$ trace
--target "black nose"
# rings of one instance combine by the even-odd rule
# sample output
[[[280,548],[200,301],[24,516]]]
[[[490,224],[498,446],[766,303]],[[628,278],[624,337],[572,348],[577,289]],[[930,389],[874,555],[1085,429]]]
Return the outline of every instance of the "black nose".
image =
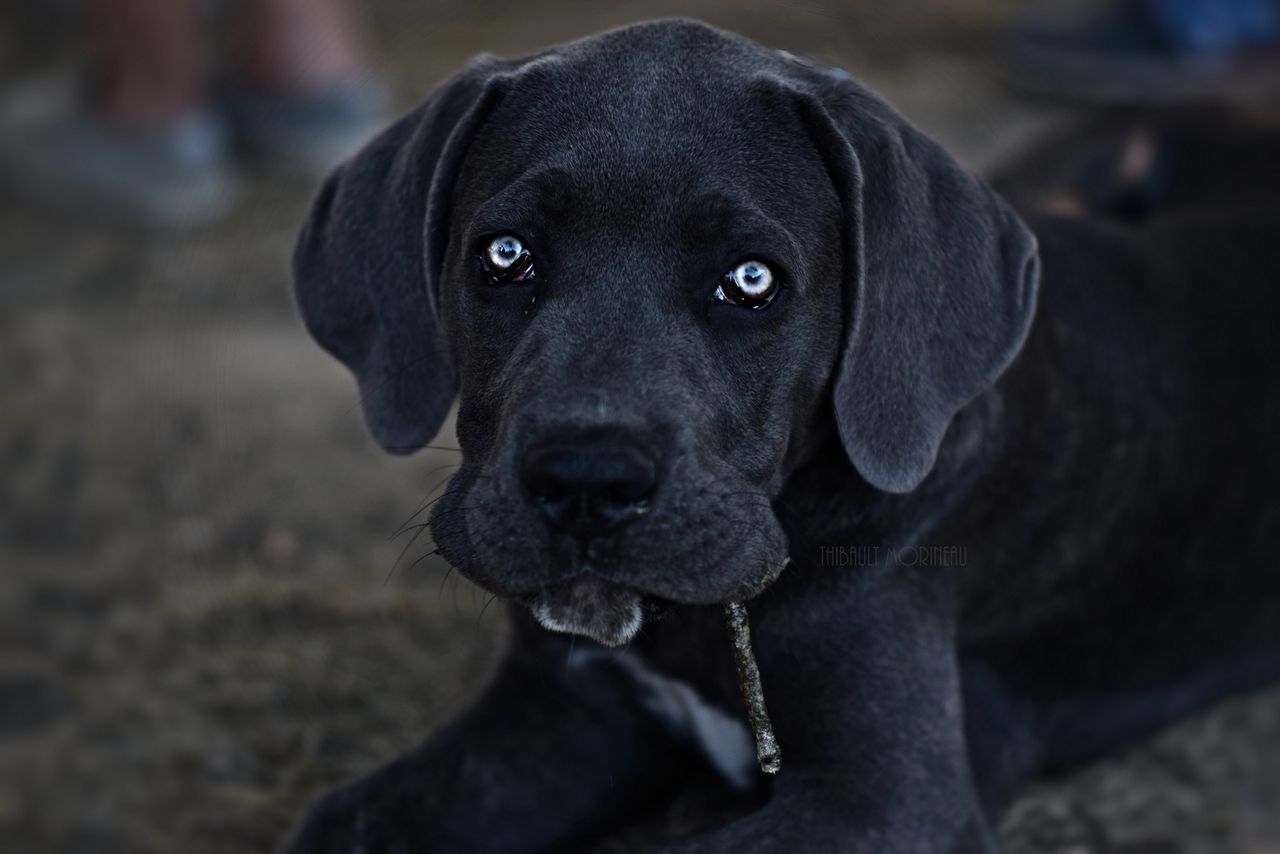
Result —
[[[525,455],[522,467],[523,482],[533,502],[552,526],[581,537],[596,536],[642,515],[648,510],[657,480],[654,462],[633,440],[611,435],[568,442],[543,443],[532,447]]]

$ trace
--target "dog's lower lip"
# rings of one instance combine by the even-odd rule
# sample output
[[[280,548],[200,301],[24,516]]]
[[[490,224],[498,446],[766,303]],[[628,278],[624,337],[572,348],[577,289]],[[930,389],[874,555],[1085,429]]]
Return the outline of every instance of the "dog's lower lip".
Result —
[[[642,626],[647,613],[646,604],[642,594],[625,586],[613,583],[588,572],[552,586],[528,597],[526,603],[537,622],[550,631],[587,636],[606,646],[620,646],[631,640]]]

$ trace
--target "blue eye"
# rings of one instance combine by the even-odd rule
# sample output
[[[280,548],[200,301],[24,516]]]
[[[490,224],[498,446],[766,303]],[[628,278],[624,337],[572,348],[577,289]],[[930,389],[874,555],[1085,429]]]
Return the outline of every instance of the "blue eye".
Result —
[[[484,249],[481,260],[491,282],[495,284],[528,280],[535,277],[532,255],[519,238],[509,235],[502,235],[492,239]]]
[[[771,269],[765,263],[755,260],[748,260],[731,269],[722,279],[713,296],[716,300],[754,309],[764,308],[773,299],[777,291],[777,282]]]

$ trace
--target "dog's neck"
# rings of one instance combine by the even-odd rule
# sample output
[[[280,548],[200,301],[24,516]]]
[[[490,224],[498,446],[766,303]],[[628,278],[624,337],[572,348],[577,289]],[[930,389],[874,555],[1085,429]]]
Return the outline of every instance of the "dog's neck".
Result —
[[[933,529],[977,488],[983,477],[1003,455],[1007,433],[1005,408],[1000,390],[994,386],[964,407],[953,420],[942,443],[932,472],[920,486],[907,494],[892,494],[876,489],[857,473],[844,451],[832,421],[823,427],[783,486],[774,506],[791,542],[792,559],[803,562],[824,546],[901,548],[921,544]]]

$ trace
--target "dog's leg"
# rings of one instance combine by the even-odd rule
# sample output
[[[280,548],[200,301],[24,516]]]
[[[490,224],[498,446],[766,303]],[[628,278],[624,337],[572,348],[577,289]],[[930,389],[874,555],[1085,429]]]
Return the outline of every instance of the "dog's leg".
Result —
[[[289,852],[488,852],[561,850],[593,837],[640,805],[657,784],[675,775],[688,755],[646,711],[633,678],[602,657],[569,655],[569,640],[517,629],[512,649],[489,688],[466,714],[431,737],[419,750],[388,765],[368,777],[331,792],[315,803],[285,850]],[[589,642],[578,641],[578,654]]]
[[[997,848],[975,791],[968,757],[946,579],[910,575],[898,568],[858,576],[857,570],[836,578],[827,570],[813,570],[806,589],[761,600],[756,632],[762,677],[784,759],[770,798],[759,810],[710,834],[687,839],[669,849],[680,852],[884,852],[989,851]]]

